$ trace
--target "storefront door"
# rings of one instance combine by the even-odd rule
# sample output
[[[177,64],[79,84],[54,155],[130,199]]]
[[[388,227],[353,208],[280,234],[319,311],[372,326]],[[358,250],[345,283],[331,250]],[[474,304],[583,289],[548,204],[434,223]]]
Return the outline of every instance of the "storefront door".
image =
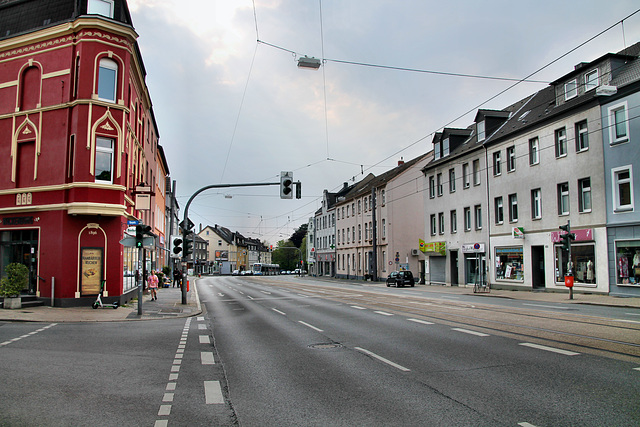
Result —
[[[531,246],[532,256],[532,289],[540,289],[545,288],[545,273],[544,250],[544,246]]]
[[[4,272],[6,266],[11,263],[21,263],[27,266],[29,270],[29,279],[28,288],[22,292],[34,295],[37,289],[38,271],[37,273],[38,262],[37,258],[38,252],[38,229],[28,229],[24,230],[0,231],[0,271]]]
[[[465,274],[466,284],[471,285],[476,285],[474,284],[482,285],[486,283],[486,264],[485,257],[484,253],[477,253],[473,254],[465,254]]]

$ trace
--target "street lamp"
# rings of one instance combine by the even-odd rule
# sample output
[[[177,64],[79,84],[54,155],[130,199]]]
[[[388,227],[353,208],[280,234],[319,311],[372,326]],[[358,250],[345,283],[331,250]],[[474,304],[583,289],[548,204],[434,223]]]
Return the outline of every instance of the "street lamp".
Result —
[[[298,67],[300,68],[318,70],[321,64],[321,60],[313,57],[309,57],[305,55],[304,57],[300,57],[298,60]]]

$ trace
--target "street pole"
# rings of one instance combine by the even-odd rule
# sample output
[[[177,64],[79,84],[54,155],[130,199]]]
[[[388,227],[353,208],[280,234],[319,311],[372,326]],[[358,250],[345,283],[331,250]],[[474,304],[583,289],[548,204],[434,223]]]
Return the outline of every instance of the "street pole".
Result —
[[[372,191],[372,229],[373,236],[372,234],[373,242],[373,259],[372,263],[373,265],[373,269],[372,282],[378,282],[378,276],[377,272],[378,268],[377,261],[377,234],[376,211],[376,188],[373,188]]]
[[[143,289],[143,272],[142,267],[143,259],[142,248],[138,248],[138,267],[136,275],[136,279],[138,280],[138,310],[137,314],[142,316],[142,311]]]

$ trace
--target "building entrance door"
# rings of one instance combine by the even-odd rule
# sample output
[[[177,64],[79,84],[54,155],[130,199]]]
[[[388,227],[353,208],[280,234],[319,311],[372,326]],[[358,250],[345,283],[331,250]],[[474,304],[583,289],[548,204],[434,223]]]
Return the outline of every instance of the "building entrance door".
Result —
[[[23,263],[29,270],[29,280],[28,287],[22,292],[33,295],[37,292],[38,268],[38,229],[26,229],[24,230],[0,231],[0,271],[4,271],[6,266],[11,263]]]
[[[456,250],[451,250],[450,253],[450,260],[451,286],[458,286],[459,283],[458,278],[458,251]]]
[[[545,273],[544,250],[544,246],[531,246],[532,256],[532,289],[542,289],[546,287],[545,280]]]

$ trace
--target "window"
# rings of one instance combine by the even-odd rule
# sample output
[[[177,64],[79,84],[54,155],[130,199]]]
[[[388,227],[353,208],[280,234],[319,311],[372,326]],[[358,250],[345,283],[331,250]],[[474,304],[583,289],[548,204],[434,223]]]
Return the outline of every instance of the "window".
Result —
[[[382,219],[382,237],[383,239],[386,238],[386,220],[384,219]]]
[[[518,209],[517,198],[517,194],[512,194],[508,196],[509,198],[509,221],[512,222],[517,222],[518,220]]]
[[[565,100],[568,100],[572,98],[577,96],[577,79],[576,81],[575,79],[570,81],[565,84]]]
[[[359,243],[362,239],[362,233],[361,224],[358,224],[358,241]]]
[[[357,203],[358,209],[358,214],[361,214],[361,200],[358,200],[358,205]]]
[[[562,128],[555,131],[555,149],[556,157],[562,157],[567,155],[567,142],[566,129]]]
[[[464,227],[465,231],[470,231],[471,229],[471,216],[470,207],[465,207],[464,210]]]
[[[556,270],[556,282],[562,283],[568,272],[568,265],[572,265],[572,267],[575,283],[596,283],[595,277],[596,266],[595,245],[592,243],[572,243],[571,248],[571,259],[568,259],[568,253],[562,249],[560,245],[555,246]]]
[[[88,3],[88,11],[87,9],[88,14],[96,14],[104,16],[109,18],[113,18],[113,12],[114,0],[89,0]]]
[[[576,144],[576,152],[586,151],[589,147],[588,132],[587,120],[575,124]]]
[[[473,179],[474,185],[479,185],[480,183],[480,165],[479,160],[474,160],[473,163]]]
[[[500,195],[500,197],[496,197],[494,200],[495,214],[495,223],[498,224],[502,224],[504,221],[503,203],[503,199]]]
[[[627,104],[625,103],[614,106],[609,108],[609,127],[610,143],[614,144],[628,141],[629,127],[627,117]]]
[[[501,175],[501,152],[499,151],[493,153],[493,172],[494,176],[498,176]]]
[[[596,69],[585,74],[585,92],[594,89],[598,86],[598,70]]]
[[[431,235],[435,235],[436,233],[436,216],[435,214],[431,214],[430,217],[430,233]]]
[[[352,242],[356,243],[354,242],[356,241],[355,239],[355,226],[352,226]]]
[[[531,211],[532,219],[540,219],[542,216],[542,206],[541,191],[538,187],[538,189],[531,190]]]
[[[557,185],[558,209],[558,215],[569,215],[569,186],[567,182],[561,183]]]
[[[591,212],[591,197],[590,178],[584,178],[579,180],[578,179],[579,199],[579,212]]]
[[[443,174],[439,173],[436,178],[437,182],[437,194],[438,196],[442,196],[443,192],[442,175]]]
[[[616,212],[633,210],[634,206],[633,195],[633,189],[632,170],[630,165],[622,168],[612,169],[613,180],[614,210]]]
[[[96,150],[95,173],[95,181],[97,182],[112,183],[113,157],[114,152],[113,143],[114,143],[113,139],[98,137],[96,140]]]
[[[444,234],[445,230],[445,226],[444,213],[439,213],[438,216],[438,222],[439,230],[439,234]]]
[[[496,247],[495,251],[496,269],[496,279],[505,280],[524,280],[524,267],[523,246],[517,246],[515,247]]]
[[[509,146],[511,147],[507,147],[506,151],[507,169],[508,172],[512,172],[515,171],[516,167],[516,159],[515,146]]]
[[[449,169],[449,189],[450,193],[451,193],[455,192],[456,188],[455,187],[455,169],[451,168],[453,169]]]
[[[485,138],[485,122],[483,121],[481,121],[477,123],[478,141],[479,142],[483,141]]]
[[[386,203],[386,194],[385,190],[382,190],[381,193],[381,205],[383,205],[383,207]]]
[[[436,160],[440,158],[440,141],[438,141],[438,142],[434,144],[434,159]]]
[[[463,188],[469,188],[470,184],[469,175],[469,167],[468,163],[464,163],[462,166],[463,180]]]
[[[442,142],[443,146],[442,153],[442,157],[445,157],[449,155],[449,149],[450,151],[449,144],[449,138],[445,138]]]
[[[537,137],[536,137],[529,140],[529,163],[530,165],[534,165],[539,164],[539,141]]]
[[[474,207],[475,219],[475,228],[478,230],[482,229],[482,212],[481,205],[477,205]]]
[[[451,210],[450,213],[450,225],[451,233],[457,233],[457,211],[455,210]]]
[[[430,176],[429,179],[429,197],[431,198],[435,198],[435,185],[434,176]]]
[[[99,63],[98,86],[98,99],[111,102],[116,102],[117,73],[118,69],[116,62],[108,58],[102,58]]]

